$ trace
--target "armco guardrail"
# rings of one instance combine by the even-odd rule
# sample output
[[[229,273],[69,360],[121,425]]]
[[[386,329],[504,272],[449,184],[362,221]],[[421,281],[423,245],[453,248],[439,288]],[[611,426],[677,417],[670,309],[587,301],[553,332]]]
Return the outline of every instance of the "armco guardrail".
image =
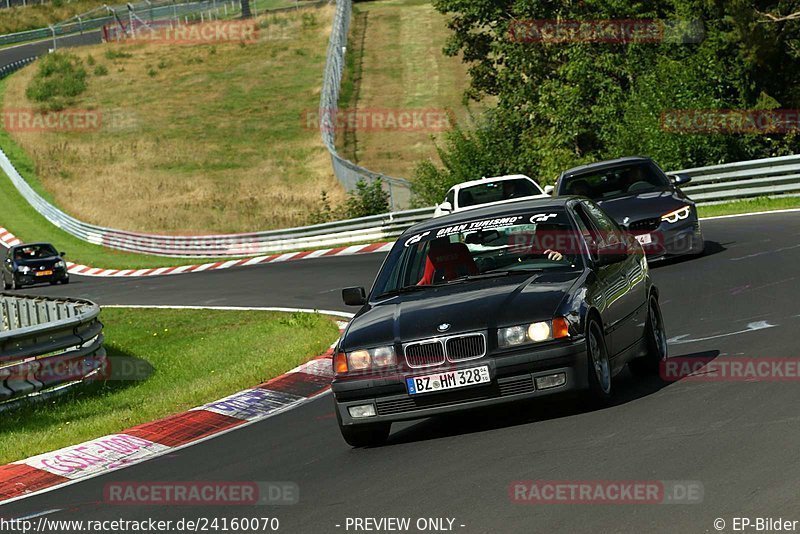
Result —
[[[692,182],[681,189],[698,203],[718,202],[762,196],[769,196],[785,194],[800,194],[800,154],[780,157],[754,160],[678,171],[692,176]]]
[[[110,7],[102,6],[66,21],[56,23],[51,27],[30,30],[8,34],[0,35],[0,46],[5,45],[47,39],[57,38],[96,30],[106,25],[121,21],[125,25],[129,24],[131,13],[144,22],[156,20],[184,17],[200,12],[216,8],[224,4],[223,0],[198,0],[191,2],[178,3],[174,2],[161,2],[161,6],[152,2],[146,2],[129,5],[134,9],[130,10],[126,5]],[[103,16],[90,16],[88,15],[104,12]]]
[[[258,256],[270,253],[329,247],[357,243],[391,240],[411,226],[432,216],[434,208],[424,208],[290,229],[238,234],[187,236],[169,236],[138,233],[92,225],[78,220],[55,207],[34,191],[0,149],[0,166],[23,196],[35,209],[52,223],[74,236],[88,242],[120,250],[171,257],[195,257],[212,258]],[[800,155],[795,155],[670,172],[693,176],[693,181],[682,189],[699,203],[704,203],[782,194],[800,194]]]
[[[352,8],[352,0],[337,0],[335,15],[328,48],[319,108],[319,122],[322,139],[331,156],[334,173],[347,191],[353,190],[360,179],[369,183],[380,178],[389,192],[391,209],[408,206],[411,199],[410,184],[407,180],[388,176],[362,167],[340,156],[335,148],[336,126],[335,117],[338,105],[341,82],[345,67],[345,58]]]
[[[0,293],[0,409],[18,400],[33,397],[46,397],[106,372],[106,355],[103,345],[103,326],[98,317],[100,313],[99,306],[89,301],[74,299],[58,299],[4,294]]]

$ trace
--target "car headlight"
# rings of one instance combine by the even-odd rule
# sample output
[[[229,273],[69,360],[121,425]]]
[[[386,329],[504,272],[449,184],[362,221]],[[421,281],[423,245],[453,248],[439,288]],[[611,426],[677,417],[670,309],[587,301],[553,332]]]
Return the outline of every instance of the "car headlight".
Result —
[[[370,349],[363,349],[345,353],[341,352],[337,354],[334,364],[336,373],[341,374],[351,371],[362,371],[370,369],[378,369],[396,366],[396,354],[393,346],[384,346]]]
[[[568,337],[569,333],[568,324],[565,318],[561,317],[557,317],[550,321],[542,321],[524,325],[520,325],[498,329],[498,343],[501,348],[504,348],[521,345],[528,343],[536,343]]]
[[[27,266],[20,266],[19,268],[18,266],[18,271],[22,274],[28,274],[30,271],[31,273],[31,268]]]
[[[62,260],[60,260],[55,263],[55,267],[58,268],[66,268],[66,263]]]
[[[675,223],[679,221],[688,218],[691,212],[691,206],[687,206],[689,205],[683,207],[663,215],[660,220],[671,223]]]

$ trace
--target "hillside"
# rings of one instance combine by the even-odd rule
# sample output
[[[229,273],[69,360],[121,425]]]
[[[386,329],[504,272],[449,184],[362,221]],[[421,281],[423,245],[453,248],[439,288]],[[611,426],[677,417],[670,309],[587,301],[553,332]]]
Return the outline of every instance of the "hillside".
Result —
[[[320,143],[318,131],[303,120],[308,111],[316,110],[333,10],[331,6],[262,17],[259,38],[254,43],[180,44],[148,43],[101,45],[70,50],[81,58],[89,73],[87,90],[77,98],[71,108],[98,112],[102,118],[100,129],[11,131],[12,137],[34,161],[39,181],[59,206],[80,219],[102,225],[141,231],[180,233],[252,231],[306,224],[308,210],[317,202],[321,190],[326,190],[336,203],[345,196],[331,170],[329,155]],[[37,68],[35,64],[9,78],[3,104],[6,110],[36,108],[24,93]]]

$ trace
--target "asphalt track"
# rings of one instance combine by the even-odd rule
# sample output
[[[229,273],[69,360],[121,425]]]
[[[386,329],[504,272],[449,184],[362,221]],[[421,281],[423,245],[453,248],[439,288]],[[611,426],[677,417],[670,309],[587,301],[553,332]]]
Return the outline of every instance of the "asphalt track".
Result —
[[[800,396],[797,383],[637,382],[626,372],[615,384],[618,393],[611,407],[589,411],[572,399],[518,405],[396,425],[388,445],[374,449],[350,449],[338,435],[330,395],[273,418],[155,460],[0,507],[3,518],[45,513],[52,519],[171,519],[207,517],[279,517],[283,533],[344,532],[346,517],[454,517],[457,532],[714,532],[713,520],[723,517],[730,528],[732,516],[800,518],[797,484],[800,474],[797,445],[800,440]],[[800,326],[800,212],[706,221],[707,256],[654,267],[673,356],[797,357],[797,333]],[[382,256],[370,255],[278,264],[181,276],[121,280],[75,278],[74,285],[25,291],[90,297],[104,304],[170,304],[291,306],[345,309],[338,301],[338,289],[349,284],[370,284]],[[300,504],[281,507],[185,507],[109,506],[102,503],[104,486],[111,481],[148,481],[191,480],[295,481],[300,487]],[[509,502],[508,486],[514,480],[689,480],[703,483],[703,504],[669,505],[522,505]]]
[[[40,56],[46,54],[53,45],[52,39],[33,42],[10,46],[6,48],[0,49],[0,66],[8,65],[17,61]],[[97,44],[101,42],[102,36],[100,30],[90,31],[80,34],[74,34],[66,36],[59,36],[57,39],[57,47],[71,47],[90,44]]]

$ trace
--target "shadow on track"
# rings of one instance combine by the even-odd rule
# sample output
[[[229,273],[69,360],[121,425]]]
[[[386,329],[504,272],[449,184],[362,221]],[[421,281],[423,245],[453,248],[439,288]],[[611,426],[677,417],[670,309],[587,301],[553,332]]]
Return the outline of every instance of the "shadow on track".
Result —
[[[482,408],[424,419],[410,426],[391,434],[386,445],[416,442],[487,431],[508,427],[524,425],[606,409],[632,402],[657,392],[675,383],[663,380],[657,376],[643,378],[635,377],[626,369],[614,378],[615,393],[609,405],[605,406],[589,405],[580,394],[570,393],[537,399],[533,399],[497,406]],[[719,355],[718,349],[691,354],[681,355],[681,358],[696,358],[710,361]]]
[[[703,253],[699,255],[687,255],[668,258],[651,263],[649,267],[653,269],[673,265],[674,265],[715,255],[725,251],[732,242],[722,243],[706,240]]]

